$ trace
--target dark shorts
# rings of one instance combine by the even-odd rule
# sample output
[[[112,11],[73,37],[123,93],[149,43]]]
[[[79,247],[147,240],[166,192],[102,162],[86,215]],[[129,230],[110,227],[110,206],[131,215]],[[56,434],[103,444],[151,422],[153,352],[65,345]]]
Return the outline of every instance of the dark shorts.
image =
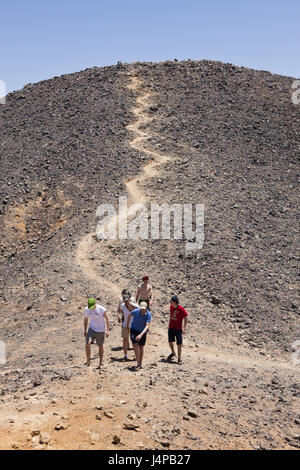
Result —
[[[90,328],[89,327],[86,337],[86,343],[92,343],[95,339],[98,346],[99,346],[103,345],[105,338],[105,332],[96,332]]]
[[[178,330],[169,328],[168,331],[168,338],[170,343],[175,342],[175,338],[176,340],[177,345],[182,345],[182,339],[183,333],[182,335],[182,330]]]
[[[130,329],[130,338],[133,344],[138,344],[140,346],[144,346],[146,342],[146,339],[147,333],[143,335],[140,341],[136,341],[135,337],[136,338],[142,332],[137,332],[136,330]]]

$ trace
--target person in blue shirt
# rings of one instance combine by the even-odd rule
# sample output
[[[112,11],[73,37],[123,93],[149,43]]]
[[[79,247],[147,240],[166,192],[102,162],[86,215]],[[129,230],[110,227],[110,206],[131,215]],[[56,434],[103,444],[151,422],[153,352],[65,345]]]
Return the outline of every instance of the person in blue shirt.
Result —
[[[131,311],[127,319],[127,328],[129,331],[129,324],[132,317],[132,321],[130,331],[130,337],[133,344],[135,354],[137,362],[136,370],[142,368],[142,363],[144,352],[144,348],[146,341],[146,336],[149,329],[149,325],[151,321],[151,312],[147,308],[147,302],[140,302],[140,308]]]

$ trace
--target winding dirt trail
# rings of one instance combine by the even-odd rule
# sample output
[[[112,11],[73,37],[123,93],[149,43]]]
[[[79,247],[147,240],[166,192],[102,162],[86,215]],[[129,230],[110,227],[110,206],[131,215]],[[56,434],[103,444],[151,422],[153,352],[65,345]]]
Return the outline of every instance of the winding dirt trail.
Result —
[[[144,91],[142,86],[143,84],[142,80],[136,75],[129,75],[130,81],[128,88],[140,94],[136,99],[137,105],[132,110],[137,119],[134,123],[128,125],[127,129],[137,135],[129,144],[135,150],[147,155],[149,159],[139,174],[134,177],[124,181],[127,189],[128,197],[128,209],[127,214],[121,212],[111,218],[107,223],[105,228],[112,222],[118,223],[119,218],[123,216],[128,218],[136,213],[134,205],[139,204],[145,204],[148,199],[146,193],[139,188],[139,184],[144,182],[145,180],[158,174],[160,166],[172,159],[172,156],[160,153],[151,149],[147,145],[147,141],[150,136],[149,132],[144,127],[153,120],[145,113],[151,105],[151,98],[153,93]],[[96,235],[94,231],[81,238],[76,251],[75,264],[80,267],[87,278],[94,283],[101,283],[103,288],[108,288],[112,294],[119,295],[121,288],[107,279],[102,277],[98,274],[95,266],[90,257],[96,242]]]
[[[142,87],[142,81],[136,76],[131,76],[131,82],[128,87],[130,89],[141,94],[141,95],[137,97],[137,106],[133,108],[133,112],[137,118],[137,121],[127,126],[127,129],[136,133],[137,135],[131,142],[130,144],[132,148],[148,155],[151,160],[147,162],[140,174],[133,178],[126,181],[126,184],[129,195],[129,201],[133,204],[138,202],[142,203],[146,203],[146,196],[138,189],[138,183],[144,181],[148,178],[157,175],[158,167],[172,159],[171,155],[162,154],[148,148],[146,142],[149,136],[148,132],[140,128],[153,120],[145,114],[151,103],[152,92],[145,92]]]

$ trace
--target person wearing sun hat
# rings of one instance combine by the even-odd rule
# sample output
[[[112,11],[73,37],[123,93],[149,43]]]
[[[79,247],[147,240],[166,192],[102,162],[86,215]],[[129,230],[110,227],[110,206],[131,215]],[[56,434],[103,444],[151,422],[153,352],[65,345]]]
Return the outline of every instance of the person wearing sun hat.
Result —
[[[142,302],[146,302],[148,310],[150,310],[153,302],[153,291],[152,286],[148,284],[149,277],[146,275],[142,277],[142,284],[139,285],[137,290],[136,297],[136,303],[137,301],[140,305],[141,303]]]
[[[147,302],[141,302],[139,308],[134,310],[129,313],[127,320],[127,328],[129,331],[129,324],[132,319],[130,330],[130,338],[133,344],[135,354],[137,363],[136,369],[142,368],[142,363],[144,352],[144,347],[146,342],[146,338],[149,327],[151,320],[151,312],[147,308]]]
[[[91,365],[90,364],[90,358],[91,352],[90,347],[90,343],[95,340],[99,348],[99,353],[100,359],[99,368],[103,367],[104,345],[105,337],[109,337],[110,326],[110,322],[106,310],[103,306],[96,304],[95,298],[89,298],[87,307],[85,308],[84,315],[84,336],[86,340],[86,348],[87,366]]]

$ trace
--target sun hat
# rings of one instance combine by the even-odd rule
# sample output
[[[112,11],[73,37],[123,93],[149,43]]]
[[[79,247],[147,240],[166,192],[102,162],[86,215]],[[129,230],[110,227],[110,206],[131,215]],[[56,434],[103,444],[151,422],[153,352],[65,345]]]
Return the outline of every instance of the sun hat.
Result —
[[[140,305],[140,309],[147,309],[147,303],[145,302],[141,302]]]

